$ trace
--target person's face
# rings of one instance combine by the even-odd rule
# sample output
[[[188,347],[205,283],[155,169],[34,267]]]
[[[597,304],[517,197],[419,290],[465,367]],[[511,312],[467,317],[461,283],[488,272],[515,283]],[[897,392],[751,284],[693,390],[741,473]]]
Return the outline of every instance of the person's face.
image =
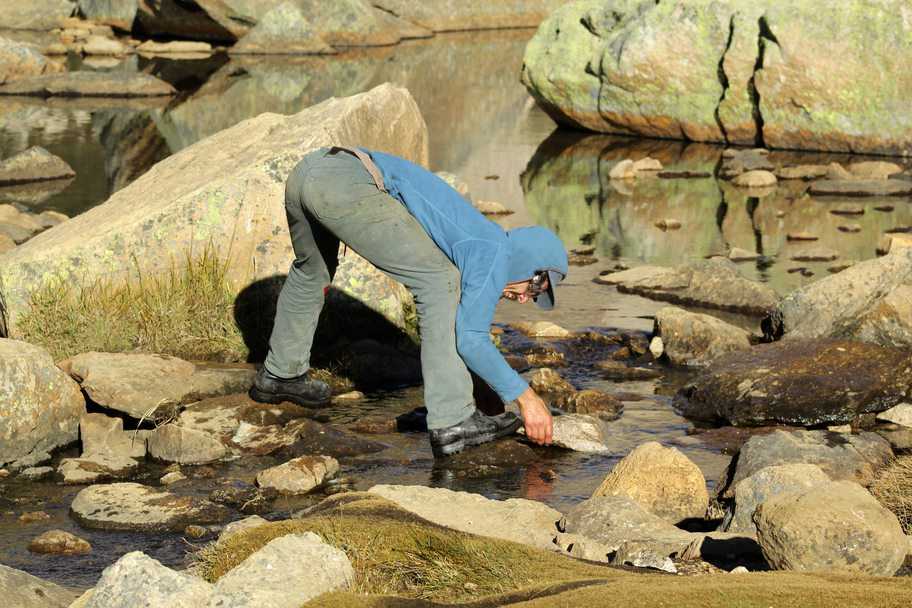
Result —
[[[542,274],[541,277],[519,282],[509,283],[504,287],[502,294],[502,298],[518,302],[523,304],[531,301],[548,288],[548,282],[547,275]]]

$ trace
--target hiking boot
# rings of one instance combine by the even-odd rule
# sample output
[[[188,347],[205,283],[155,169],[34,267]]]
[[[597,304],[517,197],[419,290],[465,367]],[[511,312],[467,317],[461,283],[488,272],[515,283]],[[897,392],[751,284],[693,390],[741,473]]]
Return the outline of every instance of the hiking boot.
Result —
[[[429,432],[431,446],[435,457],[443,457],[461,452],[464,448],[483,444],[514,433],[522,425],[522,420],[514,414],[510,412],[494,416],[485,416],[476,408],[472,415],[461,423],[440,429],[434,429]]]
[[[329,403],[332,389],[324,382],[311,378],[308,372],[295,378],[287,379],[280,378],[272,374],[263,367],[256,374],[255,381],[249,392],[251,399],[258,402],[276,404],[287,401],[306,407],[319,407]]]

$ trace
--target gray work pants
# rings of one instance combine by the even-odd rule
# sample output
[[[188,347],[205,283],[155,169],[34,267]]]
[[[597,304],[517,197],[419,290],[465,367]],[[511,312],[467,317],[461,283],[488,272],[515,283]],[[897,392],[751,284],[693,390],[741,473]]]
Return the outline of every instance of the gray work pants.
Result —
[[[309,370],[314,332],[324,301],[324,288],[331,284],[336,267],[340,240],[388,276],[406,286],[413,295],[416,303],[421,339],[421,360],[428,427],[432,429],[458,424],[470,416],[474,409],[472,380],[456,349],[455,320],[459,297],[460,275],[457,269],[432,240],[403,204],[377,188],[368,172],[357,158],[344,151],[329,152],[324,148],[310,153],[296,166],[286,184],[286,210],[295,257],[278,299],[275,324],[265,365],[270,372],[281,377],[295,377]]]

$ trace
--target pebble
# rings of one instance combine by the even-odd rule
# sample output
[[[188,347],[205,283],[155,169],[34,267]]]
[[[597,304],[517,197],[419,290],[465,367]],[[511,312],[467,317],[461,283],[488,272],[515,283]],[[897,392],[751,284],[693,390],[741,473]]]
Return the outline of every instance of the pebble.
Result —
[[[28,550],[35,553],[62,555],[78,555],[90,553],[92,548],[89,542],[68,532],[61,530],[50,530],[33,539],[28,546]]]
[[[186,479],[185,475],[179,471],[173,471],[164,475],[160,480],[161,485],[170,485]]]
[[[365,396],[363,392],[355,390],[340,394],[332,397],[332,402],[346,402],[363,400]]]
[[[672,218],[668,218],[657,221],[654,226],[666,231],[669,230],[675,230],[680,229],[682,225],[680,221]]]
[[[729,572],[729,574],[746,574],[750,572],[746,567],[742,566],[738,566]]]
[[[21,514],[18,519],[20,523],[26,524],[33,523],[50,519],[50,515],[43,511],[36,511],[32,512],[26,512]]]

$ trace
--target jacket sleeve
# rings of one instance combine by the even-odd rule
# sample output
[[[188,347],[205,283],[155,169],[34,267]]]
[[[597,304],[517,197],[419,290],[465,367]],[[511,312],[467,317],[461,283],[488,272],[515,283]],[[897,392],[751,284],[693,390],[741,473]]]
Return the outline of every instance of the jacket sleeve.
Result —
[[[502,269],[506,267],[504,246],[489,241],[480,240],[459,244],[470,249],[470,257],[464,262],[461,279],[462,291],[456,317],[456,337],[458,353],[468,367],[490,385],[505,403],[513,401],[529,387],[526,381],[509,366],[490,338],[490,328],[503,287]]]

